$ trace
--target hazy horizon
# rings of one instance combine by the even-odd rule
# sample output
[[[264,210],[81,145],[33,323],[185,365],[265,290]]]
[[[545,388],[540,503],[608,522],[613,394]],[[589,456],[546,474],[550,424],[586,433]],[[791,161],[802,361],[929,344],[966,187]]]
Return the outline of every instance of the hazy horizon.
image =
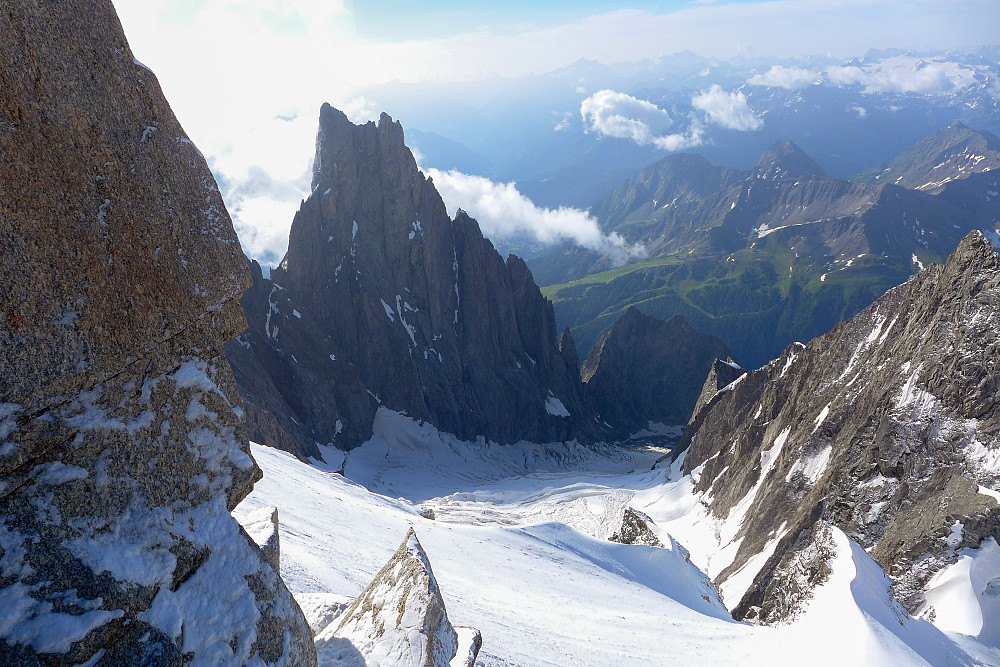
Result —
[[[424,114],[398,100],[421,89],[476,90],[476,83],[505,76],[512,91],[534,76],[568,67],[583,59],[603,65],[641,62],[688,51],[716,62],[752,57],[762,68],[741,84],[709,83],[691,90],[683,118],[634,91],[577,81],[558,108],[550,108],[552,131],[567,130],[625,141],[663,152],[696,148],[706,142],[709,130],[756,131],[766,122],[747,100],[746,85],[803,86],[818,81],[919,95],[961,85],[964,72],[931,62],[914,66],[904,62],[877,71],[839,66],[804,68],[794,62],[810,55],[817,61],[841,61],[877,48],[920,51],[967,50],[998,44],[995,28],[1000,22],[1000,4],[983,0],[952,2],[893,0],[887,2],[796,0],[724,2],[604,2],[502,3],[324,2],[205,0],[114,1],[135,56],[154,71],[185,130],[204,153],[219,183],[246,252],[270,265],[280,259],[298,200],[307,197],[318,107],[326,101],[342,109],[357,123],[387,112],[409,129],[431,131],[455,140],[448,118],[436,115],[434,98],[420,100]],[[518,200],[515,205],[493,211],[497,216],[525,210],[528,218],[509,223],[515,229],[555,223],[568,232],[553,236],[607,249],[583,211],[571,209],[571,217]],[[441,190],[469,193],[478,183],[480,196],[505,187],[510,179],[495,184],[467,181]],[[449,207],[475,207],[446,197]],[[513,117],[496,122],[523,123]],[[472,210],[483,219],[492,213]]]

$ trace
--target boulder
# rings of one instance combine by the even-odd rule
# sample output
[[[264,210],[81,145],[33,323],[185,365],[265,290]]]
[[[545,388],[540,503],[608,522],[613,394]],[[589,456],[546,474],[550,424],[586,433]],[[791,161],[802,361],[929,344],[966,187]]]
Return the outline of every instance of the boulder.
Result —
[[[334,664],[391,665],[398,667],[450,667],[457,655],[462,664],[474,664],[482,639],[477,631],[463,632],[464,642],[449,621],[443,600],[428,558],[411,527],[402,544],[368,586],[339,617],[339,624],[329,626],[316,637],[321,662]]]
[[[27,665],[89,663],[101,657],[101,665],[316,664],[308,625],[276,571],[229,514],[261,475],[251,456],[237,411],[240,398],[221,348],[246,325],[238,299],[250,283],[233,227],[206,161],[186,136],[163,97],[154,74],[133,57],[110,0],[41,3],[11,0],[0,14],[0,240],[0,518],[0,596],[5,610],[0,629],[0,663]]]

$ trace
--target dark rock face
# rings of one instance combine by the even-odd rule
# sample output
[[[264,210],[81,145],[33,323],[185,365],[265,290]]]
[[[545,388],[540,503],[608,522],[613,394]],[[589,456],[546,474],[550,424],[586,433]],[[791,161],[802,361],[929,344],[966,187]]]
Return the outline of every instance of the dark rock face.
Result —
[[[598,439],[598,432],[583,415],[582,390],[576,370],[559,349],[552,305],[541,295],[523,261],[511,255],[506,264],[480,232],[477,222],[461,212],[451,221],[432,182],[423,176],[405,145],[401,125],[384,114],[378,123],[355,126],[340,112],[325,104],[320,113],[312,193],[294,217],[287,255],[267,281],[255,270],[255,286],[244,300],[251,330],[227,349],[241,389],[263,416],[257,423],[282,426],[300,455],[316,455],[314,443],[353,447],[370,436],[372,416],[380,404],[465,438],[485,437],[499,442]],[[269,438],[268,427],[250,437]]]
[[[315,317],[302,315],[310,311],[293,301],[289,291],[263,277],[259,264],[250,262],[253,286],[243,294],[242,303],[248,319],[248,329],[226,347],[226,355],[232,365],[237,384],[245,400],[246,428],[250,439],[289,451],[302,458],[321,458],[317,443],[343,442],[360,443],[371,437],[371,425],[379,403],[362,381],[356,367],[347,360],[342,348],[323,330]]]
[[[720,339],[695,332],[681,316],[666,322],[645,315],[635,307],[630,307],[608,333],[598,340],[582,367],[582,378],[586,384],[588,395],[600,420],[611,425],[619,437],[625,437],[647,427],[650,421],[671,425],[687,423],[698,399],[699,391],[716,358],[728,358],[728,351]]]
[[[693,423],[701,411],[725,388],[747,372],[729,358],[724,361],[718,358],[713,361],[711,369],[703,385],[688,423]]]
[[[1000,412],[996,409],[1000,376],[1000,257],[981,233],[970,233],[944,265],[931,265],[850,320],[805,346],[793,345],[774,363],[748,374],[713,402],[689,431],[684,471],[697,471],[697,490],[714,489],[707,499],[713,515],[741,522],[733,540],[743,538],[733,562],[716,577],[721,587],[756,554],[772,552],[766,563],[755,562],[756,576],[749,588],[732,591],[727,602],[739,618],[755,608],[769,610],[771,622],[795,604],[773,598],[782,587],[769,585],[776,573],[788,569],[789,553],[811,543],[806,537],[819,520],[835,525],[864,547],[895,581],[894,593],[911,613],[922,603],[924,586],[938,569],[955,560],[957,548],[978,546],[987,536],[1000,537],[1000,513],[997,502],[978,488],[1000,488],[1000,472],[995,463],[1000,450]]]
[[[240,399],[221,348],[245,326],[238,299],[249,283],[233,227],[208,167],[176,121],[152,73],[134,60],[110,1],[35,3],[10,0],[0,16],[0,215],[0,451],[0,596],[5,602],[0,645],[0,663],[27,665],[86,663],[102,655],[101,664],[316,664],[308,624],[277,574],[229,513],[260,478],[235,411]]]

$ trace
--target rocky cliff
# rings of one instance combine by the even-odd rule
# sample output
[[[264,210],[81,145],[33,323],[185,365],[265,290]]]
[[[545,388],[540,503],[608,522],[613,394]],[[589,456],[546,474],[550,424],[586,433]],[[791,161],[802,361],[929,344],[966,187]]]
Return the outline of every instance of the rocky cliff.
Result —
[[[613,426],[618,437],[625,437],[648,427],[650,421],[668,425],[686,424],[694,410],[701,388],[715,361],[729,356],[726,346],[717,338],[696,332],[679,316],[666,322],[648,316],[631,306],[609,332],[603,335],[593,347],[581,370],[588,394],[599,419]]]
[[[205,160],[185,135],[163,97],[154,75],[133,57],[110,1],[41,3],[5,0],[0,18],[0,291],[0,534],[1,664],[86,664],[315,664],[315,651],[306,621],[275,571],[229,513],[259,478],[237,415],[240,399],[221,348],[245,326],[238,299],[249,282],[233,227]]]
[[[287,254],[266,282],[255,270],[255,286],[244,300],[251,330],[228,349],[240,386],[265,423],[284,426],[301,456],[319,443],[349,448],[369,437],[373,411],[381,404],[471,440],[479,436],[501,442],[598,438],[593,421],[584,417],[579,378],[560,350],[552,305],[541,295],[524,263],[512,256],[505,262],[481,233],[476,222],[461,211],[451,220],[432,182],[421,173],[404,141],[402,126],[384,114],[377,123],[356,126],[341,112],[325,104],[321,109],[311,194],[302,204],[293,221]],[[274,443],[266,428],[250,435]]]
[[[689,431],[690,446],[683,463],[713,515],[723,523],[720,555],[728,562],[715,579],[736,617],[759,617],[772,623],[788,617],[816,582],[823,580],[824,524],[834,524],[866,549],[894,580],[894,594],[912,614],[924,603],[924,588],[937,570],[955,561],[960,548],[978,548],[987,538],[1000,536],[1000,465],[1000,411],[996,408],[1000,376],[1000,257],[981,233],[972,232],[944,264],[930,266],[856,316],[806,345],[794,344],[776,361],[741,378],[711,404]]]

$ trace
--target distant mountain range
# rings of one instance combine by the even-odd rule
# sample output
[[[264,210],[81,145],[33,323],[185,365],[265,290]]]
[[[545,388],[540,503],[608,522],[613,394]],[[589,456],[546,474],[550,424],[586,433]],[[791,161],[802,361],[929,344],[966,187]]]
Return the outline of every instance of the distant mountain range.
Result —
[[[624,93],[659,107],[674,120],[673,130],[683,130],[700,111],[692,106],[692,97],[718,84],[725,92],[743,93],[749,110],[762,122],[755,130],[740,130],[707,121],[700,126],[700,144],[692,148],[714,163],[745,170],[771,143],[788,138],[840,179],[885,162],[925,136],[957,119],[971,126],[1000,134],[1000,101],[996,82],[1000,73],[1000,49],[989,47],[969,52],[873,51],[849,60],[821,56],[793,59],[744,58],[726,62],[685,52],[641,62],[610,65],[584,60],[554,72],[516,79],[494,79],[468,83],[377,86],[363,94],[420,131],[414,137],[425,167],[464,170],[504,182],[515,181],[519,189],[539,205],[586,207],[615,188],[622,179],[663,156],[662,149],[593,131],[581,115],[581,102],[602,89]]]
[[[306,457],[321,458],[320,444],[349,449],[371,438],[375,413],[383,406],[472,441],[480,436],[499,443],[621,440],[655,422],[685,424],[714,360],[730,353],[718,339],[697,333],[680,317],[668,324],[630,310],[614,333],[588,361],[587,383],[582,382],[578,352],[570,331],[558,332],[552,304],[542,295],[525,263],[513,254],[504,260],[482,234],[476,221],[461,210],[451,219],[432,182],[418,170],[399,123],[384,114],[377,124],[354,125],[343,113],[325,104],[320,113],[312,192],[295,215],[285,260],[265,278],[259,264],[250,262],[253,285],[241,298],[250,327],[225,349],[245,403],[244,412],[249,436]]]
[[[608,258],[580,249],[558,248],[529,257],[529,264],[545,287],[542,291],[554,301],[559,324],[569,326],[584,350],[629,306],[638,305],[661,320],[682,314],[696,329],[719,336],[742,362],[754,367],[768,362],[793,340],[808,340],[861,310],[877,296],[928,263],[941,262],[970,230],[995,235],[1000,212],[1000,175],[989,166],[1000,163],[997,137],[956,123],[924,139],[883,168],[867,172],[866,183],[834,179],[792,142],[775,143],[746,171],[714,166],[698,155],[673,154],[644,169],[590,208],[605,232],[615,232],[646,247],[648,258],[624,267],[614,267]],[[921,187],[914,190],[887,180],[893,180]]]

